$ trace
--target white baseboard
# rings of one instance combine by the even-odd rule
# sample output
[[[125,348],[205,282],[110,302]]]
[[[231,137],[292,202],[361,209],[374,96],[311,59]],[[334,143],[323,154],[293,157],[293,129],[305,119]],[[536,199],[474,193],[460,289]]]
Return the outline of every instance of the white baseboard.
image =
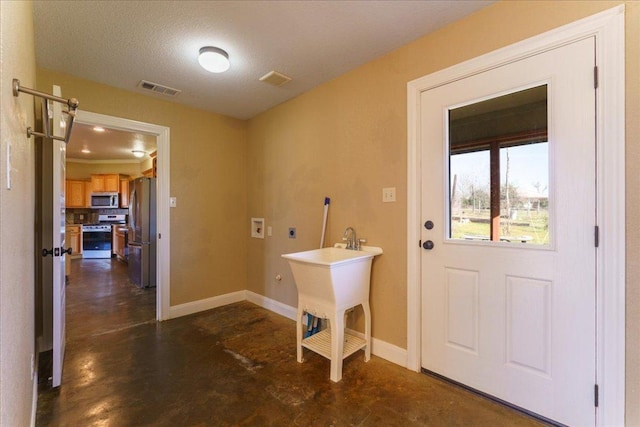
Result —
[[[179,317],[246,300],[254,304],[264,308],[289,319],[295,321],[297,316],[297,308],[282,303],[251,291],[240,291],[170,307],[169,313],[171,318]],[[372,343],[371,352],[376,356],[403,367],[407,367],[407,350],[381,340],[372,337]],[[364,337],[362,333],[349,329],[349,332],[357,336]]]
[[[407,366],[407,350],[381,340],[372,337],[371,353],[376,356],[403,367]],[[348,333],[364,339],[364,333],[347,328],[346,330]]]
[[[223,306],[234,303],[246,300],[245,290],[222,295],[195,301],[169,307],[169,318],[176,318]]]
[[[297,316],[297,308],[285,304],[258,294],[251,291],[246,291],[246,299],[250,302],[257,305],[283,316],[291,320],[295,321]]]

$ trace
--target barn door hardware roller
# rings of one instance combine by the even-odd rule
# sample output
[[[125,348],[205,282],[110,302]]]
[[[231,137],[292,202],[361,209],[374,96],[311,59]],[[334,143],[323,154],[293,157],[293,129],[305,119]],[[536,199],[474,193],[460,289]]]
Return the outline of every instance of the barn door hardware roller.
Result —
[[[13,94],[16,98],[21,92],[42,98],[43,120],[44,133],[33,131],[32,127],[27,127],[27,137],[36,136],[50,138],[68,143],[79,102],[76,98],[66,99],[21,86],[19,79],[13,79]],[[62,112],[67,114],[68,118],[65,123],[65,134],[64,138],[59,136],[52,135],[49,120],[49,101],[52,101],[67,105],[68,110]]]

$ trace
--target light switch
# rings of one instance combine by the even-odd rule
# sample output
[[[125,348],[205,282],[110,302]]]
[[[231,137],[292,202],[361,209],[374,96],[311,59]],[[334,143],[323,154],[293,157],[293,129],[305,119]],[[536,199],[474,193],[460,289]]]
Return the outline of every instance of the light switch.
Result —
[[[177,198],[175,197],[170,197],[170,207],[173,208],[177,207]]]

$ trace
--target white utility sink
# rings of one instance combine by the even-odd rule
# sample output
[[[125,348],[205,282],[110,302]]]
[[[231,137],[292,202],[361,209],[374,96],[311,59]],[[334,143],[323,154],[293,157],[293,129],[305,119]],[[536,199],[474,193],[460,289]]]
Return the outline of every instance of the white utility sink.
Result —
[[[282,255],[284,258],[305,263],[332,266],[364,258],[370,258],[383,253],[382,248],[367,246],[362,246],[362,250],[349,250],[345,249],[345,244],[338,243],[334,247],[330,247]]]
[[[298,362],[302,362],[302,346],[331,359],[331,381],[338,382],[342,376],[342,360],[360,349],[364,349],[366,362],[370,357],[370,334],[371,324],[369,302],[370,276],[373,257],[384,253],[380,247],[362,246],[361,250],[346,250],[344,244],[337,244],[332,247],[281,255],[289,261],[298,292],[297,345],[297,354]],[[344,332],[344,311],[358,305],[362,305],[365,317],[365,333],[363,338]],[[324,319],[329,319],[330,328],[303,340],[304,328],[302,318],[305,312]]]

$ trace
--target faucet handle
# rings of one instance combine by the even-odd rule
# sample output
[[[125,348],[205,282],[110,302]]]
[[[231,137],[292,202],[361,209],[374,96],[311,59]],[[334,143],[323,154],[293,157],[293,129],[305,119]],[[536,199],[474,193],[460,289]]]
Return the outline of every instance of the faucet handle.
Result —
[[[357,250],[361,250],[362,244],[367,242],[367,240],[362,238],[358,238],[356,244],[356,248]]]

